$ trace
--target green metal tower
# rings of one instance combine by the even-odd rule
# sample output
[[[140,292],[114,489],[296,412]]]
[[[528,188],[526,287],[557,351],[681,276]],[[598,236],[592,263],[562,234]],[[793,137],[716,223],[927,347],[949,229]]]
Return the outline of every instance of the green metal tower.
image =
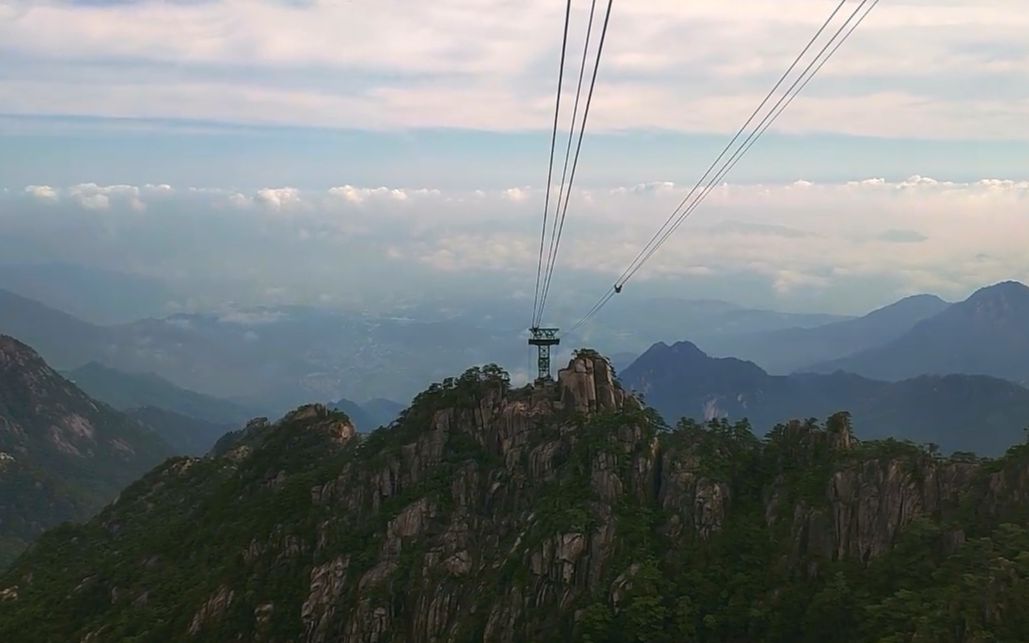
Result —
[[[528,341],[529,345],[536,346],[538,350],[538,375],[537,382],[545,382],[552,381],[551,370],[551,347],[559,345],[560,341],[557,337],[558,328],[540,328],[536,327],[530,329],[530,337]]]

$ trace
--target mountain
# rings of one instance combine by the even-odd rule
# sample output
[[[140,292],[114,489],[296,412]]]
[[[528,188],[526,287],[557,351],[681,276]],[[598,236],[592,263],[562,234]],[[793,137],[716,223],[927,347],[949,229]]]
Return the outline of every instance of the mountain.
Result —
[[[723,417],[733,419],[747,418],[762,431],[794,417],[823,417],[841,410],[849,411],[860,426],[867,427],[867,437],[907,439],[922,443],[935,443],[946,451],[968,451],[997,455],[1021,437],[1029,422],[1029,389],[994,377],[961,375],[923,376],[896,383],[877,381],[846,373],[772,376],[753,363],[732,358],[712,359],[689,341],[672,345],[656,344],[621,374],[625,386],[642,394],[648,403],[670,420],[686,417],[702,420]]]
[[[31,348],[7,336],[0,336],[0,566],[4,566],[32,539],[45,529],[64,521],[87,518],[109,501],[124,487],[172,453],[171,448],[155,433],[137,422],[90,398],[50,368]]]
[[[126,373],[95,362],[90,362],[66,373],[67,377],[87,394],[120,410],[147,408],[160,409],[215,425],[241,425],[257,414],[239,404],[181,388],[154,374]]]
[[[620,368],[629,365],[624,360],[625,354],[639,355],[655,342],[668,337],[693,337],[700,344],[722,347],[740,337],[748,337],[788,329],[813,328],[850,319],[841,315],[792,313],[750,308],[718,300],[692,300],[688,299],[635,297],[629,293],[624,293],[616,300],[619,305],[607,307],[601,319],[595,319],[581,329],[576,335],[587,338],[592,344],[609,347],[616,364]],[[594,302],[590,301],[582,308],[569,309],[564,318],[577,318]]]
[[[342,399],[328,406],[332,410],[341,412],[349,417],[355,429],[360,431],[369,432],[382,425],[378,423],[358,404],[346,399]]]
[[[0,287],[36,300],[46,305],[69,313],[75,317],[99,324],[126,323],[143,317],[154,316],[166,310],[169,304],[177,298],[168,286],[160,280],[77,264],[58,262],[40,263],[0,263]]]
[[[365,411],[373,420],[375,426],[387,426],[397,419],[405,409],[405,405],[388,399],[378,398],[364,402],[361,406]]]
[[[103,327],[90,324],[72,316],[11,292],[0,289],[0,333],[17,337],[33,346],[53,364],[60,369],[77,366],[88,361],[101,351],[111,338],[109,331]]]
[[[1023,608],[1029,588],[1029,511],[1022,500],[1029,491],[1029,447],[1014,448],[1002,460],[944,459],[901,442],[859,442],[845,413],[831,417],[825,426],[790,422],[759,441],[744,424],[683,425],[669,431],[621,389],[604,360],[582,351],[553,386],[512,390],[499,368],[477,369],[421,393],[395,426],[361,437],[345,415],[317,406],[302,407],[276,423],[253,422],[208,458],[177,458],[155,469],[88,524],[63,526],[46,534],[0,578],[0,639],[26,642],[126,640],[430,642],[609,641],[926,641],[1027,640],[1029,625]]]
[[[273,414],[307,401],[333,399],[409,398],[428,383],[493,355],[508,363],[524,364],[524,345],[513,341],[519,330],[477,327],[461,321],[417,320],[399,317],[377,317],[299,306],[266,307],[201,314],[182,314],[109,326],[95,326],[13,293],[0,291],[0,331],[28,340],[51,363],[65,371],[96,362],[126,373],[153,373],[180,388],[196,391]],[[403,360],[407,368],[392,367]]]
[[[713,354],[732,355],[755,362],[771,372],[779,374],[789,373],[811,364],[851,355],[860,351],[880,346],[901,336],[920,322],[947,309],[951,305],[934,295],[918,295],[906,298],[862,317],[806,328],[791,328],[766,332],[727,336],[700,342],[704,349]]]
[[[368,432],[383,426],[387,426],[396,419],[404,409],[403,405],[389,400],[379,398],[360,404],[346,399],[342,399],[329,405],[329,409],[341,411],[348,416],[359,431]]]
[[[162,408],[147,406],[125,410],[125,414],[150,428],[169,444],[175,455],[202,455],[208,452],[223,435],[242,424],[242,423],[223,424],[215,423]]]
[[[806,370],[817,372],[847,371],[878,379],[897,380],[924,374],[962,373],[994,376],[1029,385],[1029,287],[1017,282],[1006,282],[979,290],[967,299],[917,324],[908,332],[884,345],[859,352],[851,356],[815,365]]]
[[[505,302],[499,309],[489,310],[493,303],[482,303],[463,311],[424,306],[392,313],[365,314],[302,306],[275,306],[240,308],[145,319],[115,325],[97,326],[13,294],[0,295],[0,330],[27,340],[53,365],[68,371],[93,361],[126,373],[152,373],[182,388],[225,399],[274,417],[304,402],[327,400],[409,399],[428,384],[480,362],[495,361],[525,376],[525,330],[522,326],[523,301]],[[827,315],[802,315],[750,309],[722,302],[667,299],[628,300],[600,324],[584,329],[592,341],[603,341],[624,359],[624,354],[638,355],[655,341],[674,332],[701,338],[824,324],[841,318]]]

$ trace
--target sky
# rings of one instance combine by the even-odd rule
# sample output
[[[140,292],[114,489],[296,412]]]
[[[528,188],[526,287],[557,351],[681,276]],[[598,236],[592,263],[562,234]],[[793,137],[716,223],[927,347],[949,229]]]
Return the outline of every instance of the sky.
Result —
[[[386,310],[414,304],[496,298],[532,303],[564,3],[554,0],[330,0],[0,1],[0,263],[62,262],[160,279],[174,287],[165,312],[240,304],[305,303],[356,309]],[[954,300],[989,282],[1029,276],[1029,20],[1021,0],[885,0],[709,200],[651,261],[631,287],[642,295],[716,298],[784,310],[861,313],[910,293],[933,292]],[[676,205],[837,3],[829,0],[615,0],[553,292],[569,316],[601,295]],[[580,48],[589,3],[573,2],[571,43]]]

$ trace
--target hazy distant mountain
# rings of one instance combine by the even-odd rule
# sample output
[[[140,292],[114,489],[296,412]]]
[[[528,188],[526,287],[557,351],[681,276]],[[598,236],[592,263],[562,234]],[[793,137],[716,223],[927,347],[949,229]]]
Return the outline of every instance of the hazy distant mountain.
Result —
[[[843,315],[790,313],[749,308],[720,300],[692,300],[668,298],[633,298],[624,294],[625,299],[616,299],[605,310],[603,315],[580,330],[574,340],[604,347],[613,354],[633,353],[638,356],[654,343],[668,337],[690,337],[705,345],[715,345],[733,338],[793,328],[811,328],[849,319]],[[568,315],[577,319],[584,311],[575,310]]]
[[[369,316],[298,306],[267,307],[202,314],[182,314],[113,326],[95,326],[9,293],[0,303],[0,332],[22,333],[52,363],[70,370],[94,361],[124,372],[155,374],[181,388],[232,401],[262,415],[275,416],[300,403],[328,400],[409,399],[427,384],[476,364],[496,362],[523,376],[527,365],[525,335],[514,317],[463,314],[459,311],[412,310],[409,316]],[[585,329],[577,336],[566,338],[555,360],[563,359],[573,344],[602,345],[618,356],[618,367],[626,367],[625,355],[639,354],[664,336],[689,336],[706,346],[729,337],[809,327],[813,341],[825,345],[835,339],[851,347],[870,340],[940,302],[921,298],[820,333],[818,327],[842,321],[838,316],[790,314],[749,309],[723,302],[655,299],[620,305],[605,313],[604,325]],[[152,400],[141,400],[139,406],[155,406],[220,423],[220,418],[196,414]],[[775,338],[766,343],[789,346],[787,339]]]
[[[906,298],[859,318],[846,320],[809,328],[795,328],[718,338],[699,343],[708,351],[714,354],[732,355],[753,361],[773,373],[789,373],[813,363],[834,359],[884,344],[903,335],[921,321],[938,314],[951,305],[934,295],[918,295]]]
[[[216,425],[241,425],[259,413],[232,402],[181,388],[156,375],[147,373],[126,373],[95,362],[91,362],[66,373],[67,377],[89,395],[120,410],[136,409],[146,407],[161,409],[204,421]]]
[[[153,431],[109,407],[93,400],[49,367],[35,351],[13,338],[0,335],[0,566],[4,565],[33,538],[45,529],[67,520],[84,519],[115,497],[120,490],[173,452],[170,446]]]
[[[361,404],[362,408],[372,419],[376,427],[381,426],[387,426],[395,420],[406,407],[405,405],[395,401],[381,398],[376,398],[365,402]]]
[[[80,365],[94,358],[114,335],[109,329],[85,322],[72,316],[11,292],[0,289],[0,333],[11,335],[33,346],[56,368],[67,368]]]
[[[688,341],[673,345],[657,344],[621,374],[624,385],[643,394],[647,403],[661,412],[669,422],[685,416],[699,420],[726,417],[733,419],[749,418],[760,433],[779,423],[795,417],[823,417],[839,411],[850,411],[869,438],[892,437],[939,444],[945,451],[970,451],[995,455],[1022,438],[1024,428],[1029,426],[1029,390],[1007,381],[989,377],[963,375],[925,376],[895,383],[877,381],[842,372],[827,375],[807,374],[774,377],[752,363],[732,358],[717,359],[709,357]]]
[[[216,314],[177,315],[159,320],[145,320],[119,328],[121,343],[118,353],[110,352],[103,361],[121,370],[154,372],[180,386],[268,410],[273,416],[298,403],[334,399],[409,398],[429,382],[442,378],[445,373],[496,360],[516,360],[524,364],[525,344],[514,333],[486,330],[454,322],[427,322],[402,318],[369,317],[304,307],[278,307],[232,311]]]
[[[151,428],[171,446],[174,454],[198,456],[206,454],[224,434],[240,427],[244,423],[219,424],[161,408],[147,406],[125,410],[125,414]]]
[[[169,303],[176,298],[163,282],[156,279],[75,264],[50,262],[34,264],[0,264],[0,288],[29,297],[46,305],[64,311],[79,318],[100,324],[123,323],[146,317],[159,315],[168,310]]]
[[[387,426],[398,417],[404,406],[398,403],[383,399],[372,400],[364,404],[360,404],[346,399],[342,399],[329,405],[330,409],[345,412],[359,432],[370,432],[382,426]]]
[[[49,362],[66,371],[95,361],[127,373],[154,373],[178,386],[229,400],[274,416],[299,403],[343,397],[351,399],[408,398],[428,383],[475,364],[494,362],[524,364],[526,347],[517,330],[482,329],[459,321],[424,321],[395,317],[373,317],[305,307],[260,308],[207,314],[177,315],[113,326],[94,325],[12,293],[0,291],[0,330],[30,341]]]
[[[1029,287],[1017,282],[1006,282],[979,290],[963,302],[951,306],[942,312],[915,325],[909,332],[881,346],[863,351],[848,357],[815,365],[806,370],[817,372],[847,371],[878,379],[897,380],[924,374],[960,373],[988,375],[1029,384]]]

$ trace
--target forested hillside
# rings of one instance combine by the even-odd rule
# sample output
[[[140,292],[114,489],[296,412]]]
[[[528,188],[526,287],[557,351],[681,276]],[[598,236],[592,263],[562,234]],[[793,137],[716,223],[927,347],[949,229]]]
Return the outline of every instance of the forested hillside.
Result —
[[[560,384],[542,391],[511,390],[499,368],[477,369],[427,390],[393,427],[361,438],[343,414],[315,406],[300,409],[276,424],[258,422],[223,442],[213,458],[178,458],[154,470],[90,523],[50,531],[0,581],[0,636],[8,640],[45,640],[566,641],[951,641],[1024,640],[1029,633],[1029,574],[1026,494],[1029,490],[1029,450],[1019,446],[1002,460],[944,459],[902,442],[858,442],[845,415],[832,416],[824,427],[808,423],[783,424],[761,440],[743,423],[683,424],[671,430],[620,390],[604,360],[586,351],[561,373]]]

